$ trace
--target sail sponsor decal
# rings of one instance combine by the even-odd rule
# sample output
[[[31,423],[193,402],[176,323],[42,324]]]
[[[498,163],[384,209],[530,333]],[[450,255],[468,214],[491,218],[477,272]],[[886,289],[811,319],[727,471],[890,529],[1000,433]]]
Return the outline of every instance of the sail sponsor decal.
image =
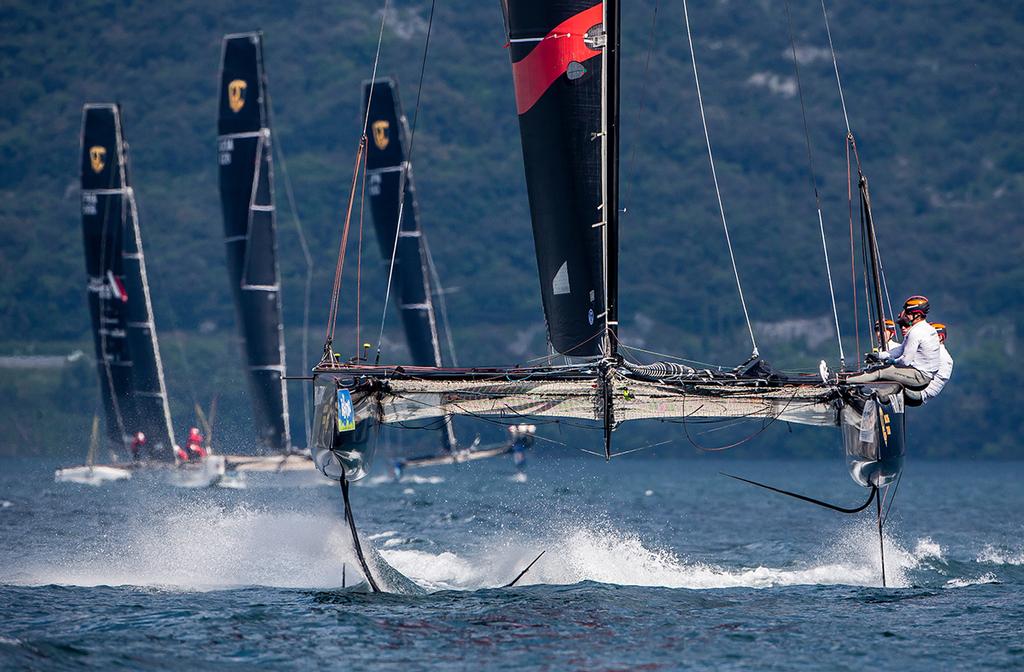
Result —
[[[90,164],[94,173],[99,173],[106,167],[106,161],[105,159],[107,152],[106,148],[102,146],[92,146],[89,150]]]
[[[247,87],[247,82],[242,79],[235,79],[228,83],[228,96],[229,106],[233,113],[239,113],[244,107],[246,102],[245,98]]]
[[[127,293],[125,288],[119,277],[115,276],[112,271],[107,270],[107,277],[111,293],[113,297],[127,304],[128,298]]]
[[[383,150],[387,147],[390,141],[389,134],[389,130],[390,124],[388,120],[379,120],[372,123],[372,128],[375,145],[378,149]]]
[[[354,408],[349,390],[345,389],[338,389],[337,394],[337,428],[339,432],[347,432],[355,430],[356,424]]]
[[[603,19],[603,3],[598,3],[562,22],[541,38],[534,49],[522,59],[512,64],[517,108],[518,114],[522,115],[532,107],[558,78],[564,74],[571,80],[578,80],[587,72],[583,63],[601,53],[600,25]]]

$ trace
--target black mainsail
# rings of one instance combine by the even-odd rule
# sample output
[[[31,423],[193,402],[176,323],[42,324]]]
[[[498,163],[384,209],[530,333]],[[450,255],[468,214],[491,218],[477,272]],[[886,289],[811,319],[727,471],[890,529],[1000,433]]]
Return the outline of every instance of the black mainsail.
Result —
[[[109,447],[119,452],[125,448],[127,438],[140,431],[146,435],[151,457],[173,459],[173,432],[149,290],[135,198],[129,179],[127,145],[124,138],[120,108],[115,104],[88,104],[84,106],[81,142],[81,194],[83,234],[88,282],[88,295],[106,425],[106,440]]]
[[[617,184],[618,146],[615,118],[618,88],[615,76],[617,55],[605,49],[605,3],[582,0],[551,2],[543,0],[504,0],[516,101],[542,296],[550,341],[555,350],[566,355],[591,356],[614,351],[614,337],[604,338],[615,327],[617,275],[613,257],[617,244]]]
[[[219,177],[228,270],[234,298],[238,326],[243,342],[243,354],[254,410],[254,418],[261,443],[275,451],[289,451],[291,446],[285,371],[285,352],[279,272],[277,259],[271,137],[262,53],[262,34],[254,32],[224,36],[221,66],[218,124]]]
[[[374,223],[382,257],[389,262],[394,255],[394,273],[398,286],[398,302],[412,364],[419,366],[443,367],[435,309],[432,297],[437,288],[433,288],[428,270],[429,249],[420,225],[409,152],[410,137],[407,119],[402,110],[396,81],[388,78],[365,83],[363,90],[363,109],[369,122],[370,136],[367,149],[366,172]],[[442,435],[443,448],[447,453],[455,444],[455,437],[449,421]]]

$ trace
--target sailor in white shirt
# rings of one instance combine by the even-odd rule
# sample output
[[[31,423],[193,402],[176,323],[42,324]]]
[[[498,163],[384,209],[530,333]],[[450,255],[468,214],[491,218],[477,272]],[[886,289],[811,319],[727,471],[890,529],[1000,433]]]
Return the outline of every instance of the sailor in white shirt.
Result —
[[[940,343],[940,364],[939,369],[929,386],[921,393],[922,402],[925,403],[937,396],[942,390],[951,377],[954,363],[952,358],[945,346],[947,334],[946,325],[941,323],[932,323],[932,327],[936,330]]]
[[[898,320],[901,325],[909,327],[903,342],[888,350],[871,354],[868,359],[883,362],[891,359],[891,364],[848,378],[849,383],[867,383],[881,381],[891,381],[901,384],[909,394],[908,401],[913,405],[914,400],[920,403],[920,393],[928,386],[939,369],[940,357],[940,343],[936,331],[925,319],[930,307],[927,298],[922,296],[911,296],[905,303]]]

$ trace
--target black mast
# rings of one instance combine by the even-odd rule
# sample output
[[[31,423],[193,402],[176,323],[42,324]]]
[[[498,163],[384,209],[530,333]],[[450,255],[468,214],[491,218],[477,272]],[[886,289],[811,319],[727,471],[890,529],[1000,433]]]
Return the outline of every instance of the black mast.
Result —
[[[879,256],[879,250],[874,226],[867,178],[861,173],[859,181],[864,232],[864,239],[863,244],[867,246],[871,272],[876,316],[877,321],[871,331],[875,334],[875,339],[880,350],[886,350],[884,322],[883,288],[881,278],[881,264]]]
[[[606,311],[606,337],[605,356],[614,357],[617,353],[618,313],[618,280],[619,210],[620,68],[620,20],[621,16],[619,0],[604,0],[606,36],[605,57],[605,93],[603,103],[605,111],[605,129],[604,176],[606,197],[603,210],[606,224],[605,253]]]

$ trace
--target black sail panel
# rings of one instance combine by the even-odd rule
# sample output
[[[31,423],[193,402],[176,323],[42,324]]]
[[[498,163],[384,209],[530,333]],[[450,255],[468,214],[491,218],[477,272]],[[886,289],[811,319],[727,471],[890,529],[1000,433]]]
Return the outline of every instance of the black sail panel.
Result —
[[[290,434],[285,379],[285,357],[279,270],[277,259],[271,134],[267,109],[261,33],[226,35],[223,44],[219,98],[218,133],[219,177],[228,271],[236,309],[236,317],[244,347],[243,357],[253,403],[255,424],[261,441],[273,451],[290,450]]]
[[[373,84],[369,82],[364,83],[364,110],[369,104],[368,127],[367,171],[372,212],[382,257],[390,263],[395,240],[396,229],[399,225],[399,200],[404,178],[405,200],[395,256],[395,283],[403,324],[412,358],[410,363],[421,366],[442,366],[437,330],[421,229],[419,223],[412,173],[408,160],[409,133],[406,119],[402,113],[396,83],[390,79],[382,79]]]
[[[602,4],[587,0],[507,0],[505,4],[516,98],[543,305],[551,344],[560,354],[587,356],[601,354],[604,306],[602,232],[598,223],[602,221],[601,86]]]
[[[412,363],[421,366],[443,366],[427,258],[428,252],[419,220],[412,169],[409,159],[410,137],[407,120],[402,111],[396,82],[388,77],[374,82],[364,82],[363,108],[367,113],[369,139],[366,164],[372,213],[382,258],[390,262],[393,251],[395,256],[394,279],[400,312]],[[442,434],[443,449],[449,452],[456,443],[452,425],[448,421]],[[404,206],[400,211],[399,204],[404,197]]]
[[[124,141],[119,108],[111,104],[85,105],[83,114],[81,182],[82,190],[82,215],[89,297],[108,444],[112,448],[124,448],[126,436],[140,431],[146,434],[151,458],[172,459],[173,434],[145,267],[145,262],[134,196],[127,175],[127,147]]]

